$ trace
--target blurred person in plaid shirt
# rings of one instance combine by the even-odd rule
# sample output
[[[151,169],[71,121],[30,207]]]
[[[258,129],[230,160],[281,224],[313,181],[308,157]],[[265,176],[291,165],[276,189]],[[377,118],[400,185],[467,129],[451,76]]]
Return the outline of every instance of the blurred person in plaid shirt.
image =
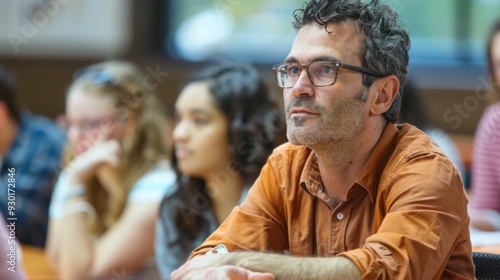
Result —
[[[16,90],[13,76],[0,67],[0,190],[0,206],[1,214],[5,217],[16,217],[16,236],[21,243],[44,247],[47,232],[48,216],[48,209],[50,202],[53,184],[56,176],[65,140],[63,132],[54,122],[47,118],[30,113],[19,109],[16,100]],[[7,185],[9,174],[15,178],[15,211],[8,211],[8,200]]]

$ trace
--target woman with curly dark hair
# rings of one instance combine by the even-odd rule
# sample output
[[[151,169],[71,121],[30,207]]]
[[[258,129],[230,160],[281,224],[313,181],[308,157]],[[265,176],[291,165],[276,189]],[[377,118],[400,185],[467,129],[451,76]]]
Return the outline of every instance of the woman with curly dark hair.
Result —
[[[257,177],[262,167],[275,146],[276,132],[284,131],[284,122],[279,119],[281,114],[275,105],[271,94],[257,71],[248,64],[223,64],[213,66],[200,71],[191,76],[183,88],[175,104],[176,124],[173,135],[175,150],[172,162],[177,173],[178,185],[176,192],[165,197],[162,203],[156,237],[156,248],[157,264],[163,277],[169,278],[171,272],[187,260],[189,253],[203,242],[229,214],[233,208],[245,199],[247,191]]]

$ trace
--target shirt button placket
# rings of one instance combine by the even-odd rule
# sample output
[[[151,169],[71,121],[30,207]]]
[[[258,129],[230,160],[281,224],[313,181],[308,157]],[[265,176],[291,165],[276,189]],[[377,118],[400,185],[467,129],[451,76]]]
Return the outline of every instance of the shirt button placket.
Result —
[[[342,212],[338,212],[340,213],[337,213],[337,219],[340,221],[342,221],[344,217],[344,214]]]

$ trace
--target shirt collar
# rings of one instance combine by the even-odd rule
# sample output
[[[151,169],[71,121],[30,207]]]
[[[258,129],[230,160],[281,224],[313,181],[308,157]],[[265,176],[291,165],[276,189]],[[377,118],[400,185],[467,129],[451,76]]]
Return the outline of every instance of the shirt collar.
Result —
[[[309,153],[302,172],[300,179],[300,185],[305,191],[311,195],[316,197],[318,193],[323,187],[323,185],[316,156],[314,152],[308,148],[306,148]]]
[[[395,148],[395,140],[399,130],[395,124],[390,122],[386,126],[373,151],[365,165],[362,169],[355,182],[357,184],[363,187],[370,195],[371,201],[373,202],[377,192],[381,176]]]
[[[375,146],[373,151],[368,160],[355,181],[354,185],[358,185],[365,189],[369,193],[371,201],[373,202],[376,195],[379,181],[382,173],[393,152],[395,146],[394,142],[400,128],[393,123],[388,123],[384,129],[379,140]],[[303,171],[300,180],[300,186],[308,193],[313,196],[317,196],[318,192],[323,189],[323,185],[319,169],[316,155],[311,151],[305,163]]]

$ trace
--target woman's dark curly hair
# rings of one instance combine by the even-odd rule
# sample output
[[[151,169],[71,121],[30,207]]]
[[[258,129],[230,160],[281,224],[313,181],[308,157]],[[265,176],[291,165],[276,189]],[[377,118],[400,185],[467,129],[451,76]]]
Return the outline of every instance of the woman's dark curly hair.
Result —
[[[310,24],[318,24],[325,27],[328,32],[328,23],[340,23],[351,20],[357,23],[364,38],[364,46],[358,51],[362,56],[362,66],[373,70],[383,76],[394,75],[399,79],[400,85],[399,92],[388,111],[384,115],[387,121],[396,122],[400,109],[402,97],[402,89],[407,79],[408,71],[410,40],[406,31],[403,27],[396,12],[387,5],[379,5],[377,0],[373,0],[369,3],[365,3],[359,0],[311,0],[303,9],[299,9],[294,12],[295,21],[293,25],[296,30]],[[378,78],[364,73],[363,82],[365,86],[369,86]]]
[[[197,82],[208,82],[210,91],[217,107],[227,117],[231,158],[231,166],[241,174],[245,185],[250,186],[257,177],[276,144],[275,137],[277,132],[284,130],[284,124],[280,117],[281,111],[277,108],[272,94],[267,88],[257,70],[248,64],[234,64],[215,65],[193,74],[187,81],[185,85]],[[210,199],[204,182],[201,178],[185,177],[180,171],[173,152],[173,166],[177,174],[178,182],[178,188],[176,194],[178,207],[170,208],[176,210],[175,221],[181,233],[190,234],[195,237],[203,222],[199,220],[197,213],[204,211],[210,211]]]

